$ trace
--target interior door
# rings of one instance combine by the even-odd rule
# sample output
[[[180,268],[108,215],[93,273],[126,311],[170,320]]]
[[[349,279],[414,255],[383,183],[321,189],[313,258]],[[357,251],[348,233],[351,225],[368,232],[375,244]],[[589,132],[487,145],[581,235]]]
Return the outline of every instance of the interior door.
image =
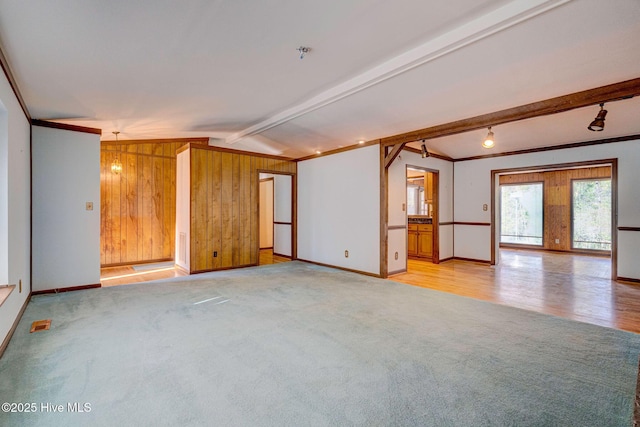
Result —
[[[260,249],[264,249],[273,248],[274,212],[274,182],[273,178],[269,178],[260,181],[259,192],[259,228],[260,232],[259,241],[259,245]]]

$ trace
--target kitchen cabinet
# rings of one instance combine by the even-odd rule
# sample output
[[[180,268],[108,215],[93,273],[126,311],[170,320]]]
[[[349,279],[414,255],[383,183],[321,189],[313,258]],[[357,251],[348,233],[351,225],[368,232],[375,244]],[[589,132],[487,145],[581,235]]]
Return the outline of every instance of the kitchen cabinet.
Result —
[[[433,254],[433,231],[432,224],[408,224],[408,231],[407,241],[408,245],[408,255],[413,257],[428,258],[432,258]]]
[[[425,191],[424,193],[425,197],[425,203],[433,203],[433,188],[434,190],[433,181],[433,175],[435,174],[431,173],[427,172],[428,173],[425,173],[424,185]]]
[[[417,256],[418,250],[418,240],[417,225],[410,224],[408,228],[408,236],[407,240],[408,248],[408,256]]]

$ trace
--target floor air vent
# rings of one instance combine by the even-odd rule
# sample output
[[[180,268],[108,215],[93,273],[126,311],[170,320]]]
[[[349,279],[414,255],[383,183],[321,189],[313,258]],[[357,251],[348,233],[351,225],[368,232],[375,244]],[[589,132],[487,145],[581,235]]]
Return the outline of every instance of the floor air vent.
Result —
[[[30,333],[46,330],[50,329],[51,320],[49,319],[45,320],[33,321],[31,328]]]

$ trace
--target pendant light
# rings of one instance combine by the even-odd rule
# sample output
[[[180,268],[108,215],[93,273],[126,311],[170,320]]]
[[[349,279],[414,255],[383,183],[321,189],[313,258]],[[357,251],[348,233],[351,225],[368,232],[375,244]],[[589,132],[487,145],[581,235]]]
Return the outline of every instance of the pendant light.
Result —
[[[592,121],[588,127],[589,130],[594,131],[603,131],[605,124],[605,119],[607,112],[608,111],[603,109],[605,103],[601,103],[600,106],[600,110],[597,115],[595,119]]]
[[[111,165],[111,170],[113,174],[119,175],[122,171],[122,164],[119,160],[117,155],[116,153],[116,157],[114,160]],[[112,133],[115,135],[116,139],[116,143],[118,143],[118,137],[119,131],[113,131]],[[118,150],[120,149],[118,145]]]
[[[495,144],[494,138],[494,134],[491,130],[491,126],[489,127],[488,128],[488,132],[487,136],[482,144],[483,148],[492,148]]]

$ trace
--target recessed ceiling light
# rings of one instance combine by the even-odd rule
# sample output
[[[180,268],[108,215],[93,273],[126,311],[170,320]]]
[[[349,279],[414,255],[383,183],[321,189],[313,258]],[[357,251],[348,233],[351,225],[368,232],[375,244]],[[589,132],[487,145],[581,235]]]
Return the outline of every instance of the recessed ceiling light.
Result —
[[[358,144],[363,144],[366,142],[364,140],[360,140],[359,139]]]
[[[321,151],[317,150],[316,149],[316,154],[321,154]]]

